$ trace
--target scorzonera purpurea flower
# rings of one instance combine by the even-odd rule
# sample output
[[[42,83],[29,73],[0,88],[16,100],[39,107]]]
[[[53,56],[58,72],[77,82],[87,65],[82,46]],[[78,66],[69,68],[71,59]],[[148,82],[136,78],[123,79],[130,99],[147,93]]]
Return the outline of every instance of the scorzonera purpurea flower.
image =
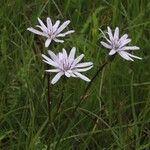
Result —
[[[113,55],[117,53],[123,58],[126,60],[133,61],[134,61],[133,58],[139,59],[143,59],[141,58],[136,56],[131,54],[132,53],[127,52],[133,50],[133,51],[135,50],[139,50],[139,47],[135,46],[128,46],[128,45],[131,41],[131,39],[129,39],[127,34],[122,35],[124,36],[119,37],[119,29],[117,26],[114,32],[114,36],[111,29],[109,28],[111,27],[107,27],[108,31],[106,32],[108,35],[108,39],[106,36],[102,31],[104,37],[106,40],[106,42],[101,41],[101,44],[106,48],[110,50],[109,55]]]
[[[60,20],[57,20],[53,26],[51,19],[48,16],[47,21],[47,25],[44,24],[40,18],[38,18],[39,24],[41,25],[36,25],[36,27],[40,28],[41,31],[35,29],[31,27],[26,29],[29,30],[29,31],[34,33],[35,34],[43,36],[47,38],[47,40],[45,42],[45,47],[48,47],[52,41],[53,39],[53,41],[63,43],[64,41],[65,40],[61,40],[57,38],[64,37],[65,37],[65,36],[74,32],[76,31],[72,30],[62,33],[61,32],[69,25],[70,21],[70,20],[65,21],[61,26],[60,24]]]
[[[90,82],[90,79],[88,78],[84,75],[79,72],[84,72],[91,69],[93,67],[93,63],[91,62],[82,62],[81,64],[81,61],[84,56],[84,54],[82,54],[76,58],[75,57],[76,49],[77,48],[73,47],[68,55],[65,49],[63,47],[62,51],[57,54],[54,54],[52,51],[48,50],[48,53],[49,57],[43,54],[42,53],[43,61],[53,67],[55,68],[53,69],[46,70],[46,72],[53,72],[57,73],[54,77],[51,82],[51,84],[55,84],[61,77],[62,76],[64,75],[69,78],[72,77],[80,78],[85,81]]]

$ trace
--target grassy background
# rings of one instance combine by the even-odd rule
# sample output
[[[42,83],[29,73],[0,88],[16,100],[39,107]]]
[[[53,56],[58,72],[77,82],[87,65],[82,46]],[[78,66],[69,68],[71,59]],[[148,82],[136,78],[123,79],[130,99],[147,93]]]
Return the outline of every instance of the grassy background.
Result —
[[[1,0],[0,11],[0,149],[5,150],[45,150],[47,145],[52,149],[67,150],[73,149],[88,150],[109,150],[113,149],[138,150],[150,150],[150,49],[149,42],[150,36],[149,32],[150,26],[150,2],[147,0],[92,0],[30,0]],[[134,54],[143,57],[143,61],[128,62],[117,56],[115,60],[105,68],[95,83],[90,90],[88,98],[82,103],[76,113],[75,117],[71,117],[71,112],[77,103],[85,88],[87,83],[79,79],[69,79],[65,85],[63,102],[60,110],[57,112],[59,100],[61,96],[64,83],[61,81],[52,87],[52,123],[48,124],[47,97],[47,83],[44,77],[44,66],[41,60],[41,52],[46,54],[47,50],[44,47],[44,38],[35,35],[25,30],[30,26],[37,24],[37,16],[44,20],[47,16],[51,17],[53,21],[60,19],[64,21],[70,18],[71,22],[68,29],[76,29],[75,33],[66,38],[64,44],[53,44],[51,50],[58,52],[64,47],[69,51],[73,46],[77,47],[78,54],[85,53],[85,61],[94,61],[94,67],[91,71],[87,72],[87,76],[91,78],[99,65],[103,62],[109,52],[100,46],[101,35],[98,28],[105,30],[108,25],[114,28],[117,26],[121,29],[121,34],[128,33],[132,39],[132,44],[138,46],[142,49]]]

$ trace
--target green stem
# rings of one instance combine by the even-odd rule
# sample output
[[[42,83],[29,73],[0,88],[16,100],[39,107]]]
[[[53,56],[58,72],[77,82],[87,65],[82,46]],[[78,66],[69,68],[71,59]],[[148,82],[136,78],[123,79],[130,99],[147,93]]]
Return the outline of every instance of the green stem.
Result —
[[[47,92],[48,96],[47,97],[48,109],[49,123],[50,125],[51,121],[51,102],[52,104],[51,99],[51,93],[50,80],[50,76],[51,75],[47,74],[47,78],[48,90],[48,94]]]
[[[67,82],[67,78],[65,76],[62,80],[62,86],[61,95],[58,106],[57,111],[57,113],[59,113],[61,109],[62,101],[63,103],[64,94]]]
[[[100,65],[98,70],[97,71],[94,75],[93,77],[87,86],[82,97],[81,98],[79,102],[76,106],[72,114],[74,117],[74,114],[78,108],[79,106],[82,102],[84,100],[88,97],[87,96],[89,90],[98,76],[101,71],[105,68],[105,66],[113,61],[115,57],[115,55],[113,56],[108,57],[106,61],[101,65]]]
[[[116,55],[108,57],[106,61],[101,65],[100,66],[96,73],[95,73],[93,77],[87,86],[82,97],[81,98],[79,102],[76,106],[71,115],[71,118],[75,118],[74,115],[79,106],[82,102],[87,96],[86,96],[88,92],[88,91],[91,87],[95,80],[98,76],[101,71],[103,70],[106,65],[114,60],[115,56]],[[55,149],[57,149],[58,146],[61,140],[61,139],[65,133],[64,131],[60,136],[57,142]],[[66,127],[65,126],[66,130],[69,124],[69,121],[71,120],[67,120]]]
[[[47,74],[47,83],[48,85],[47,98],[48,112],[48,120],[49,132],[51,132],[51,128],[50,127],[52,122],[51,115],[51,103],[52,105],[51,96],[51,92],[50,79],[50,74]],[[47,145],[47,149],[50,149],[51,142],[51,138],[50,135],[48,141]]]

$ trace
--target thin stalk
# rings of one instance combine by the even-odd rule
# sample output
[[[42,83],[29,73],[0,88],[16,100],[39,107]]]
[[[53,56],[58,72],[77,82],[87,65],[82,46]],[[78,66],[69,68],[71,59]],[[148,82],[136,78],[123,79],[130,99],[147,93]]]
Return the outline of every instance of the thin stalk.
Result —
[[[57,113],[59,113],[61,109],[61,106],[63,101],[65,89],[66,88],[67,78],[65,76],[62,81],[62,85],[61,94],[59,101],[58,108],[57,109]]]
[[[102,90],[103,82],[104,72],[105,70],[103,68],[102,75],[100,83],[99,93],[99,97],[101,97]],[[99,122],[99,119],[97,118],[91,131],[92,132],[94,133],[96,129]],[[98,117],[99,115],[100,117],[101,108],[101,103],[100,101],[100,106],[99,110],[100,110],[98,113]]]
[[[48,111],[49,121],[49,125],[51,122],[51,105],[52,101],[51,100],[51,92],[50,79],[50,74],[47,74],[47,80],[48,88],[47,97]]]
[[[134,97],[133,81],[133,76],[134,76],[132,73],[131,84],[131,89],[130,87],[131,95],[131,102],[132,114],[134,122],[136,123],[138,119],[137,118],[135,106]],[[137,124],[135,127],[135,140],[136,138],[135,142],[136,140],[135,144],[135,148],[138,148],[139,146],[139,129]]]
[[[61,109],[61,106],[63,101],[64,93],[64,88],[61,94],[61,95],[58,106],[57,111],[57,113],[59,113]]]
[[[84,100],[88,97],[87,96],[89,90],[98,76],[101,71],[105,68],[105,66],[113,61],[115,57],[115,55],[113,56],[107,58],[107,59],[103,64],[99,66],[99,69],[98,69],[89,83],[86,88],[83,95],[78,103],[75,108],[72,114],[73,116],[74,114],[78,108],[79,106],[82,102]]]
[[[48,86],[47,94],[47,98],[48,112],[48,120],[49,132],[51,132],[51,128],[50,127],[52,122],[51,113],[51,106],[52,102],[51,97],[51,91],[50,78],[50,74],[47,73],[47,85],[48,83],[47,88]],[[47,149],[50,149],[51,142],[51,138],[50,135],[48,141],[47,145]]]
[[[71,115],[73,119],[74,117],[75,119],[74,115],[79,106],[82,102],[87,96],[86,96],[88,92],[95,80],[98,76],[100,72],[104,69],[107,64],[112,62],[114,60],[115,56],[116,55],[108,57],[106,61],[101,65],[100,66],[96,73],[95,73],[93,77],[87,86],[82,97],[81,98],[79,102],[76,106]],[[65,133],[64,131],[60,136],[56,144],[55,150],[56,149],[57,149],[58,146],[61,140],[61,139]],[[66,127],[66,130],[69,124],[69,121],[71,120],[67,120],[66,125],[65,129]]]

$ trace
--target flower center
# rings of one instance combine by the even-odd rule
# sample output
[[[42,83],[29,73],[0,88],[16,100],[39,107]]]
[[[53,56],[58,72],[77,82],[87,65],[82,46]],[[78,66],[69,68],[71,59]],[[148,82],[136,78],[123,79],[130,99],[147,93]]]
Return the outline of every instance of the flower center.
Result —
[[[112,40],[112,47],[115,51],[116,50],[118,49],[120,45],[118,40],[114,40],[113,42]]]
[[[68,59],[64,59],[61,61],[62,65],[64,71],[70,70],[71,66],[71,65]]]
[[[55,38],[54,33],[53,35],[53,31],[52,31],[48,29],[47,28],[47,33],[50,39],[51,37],[51,39]]]

